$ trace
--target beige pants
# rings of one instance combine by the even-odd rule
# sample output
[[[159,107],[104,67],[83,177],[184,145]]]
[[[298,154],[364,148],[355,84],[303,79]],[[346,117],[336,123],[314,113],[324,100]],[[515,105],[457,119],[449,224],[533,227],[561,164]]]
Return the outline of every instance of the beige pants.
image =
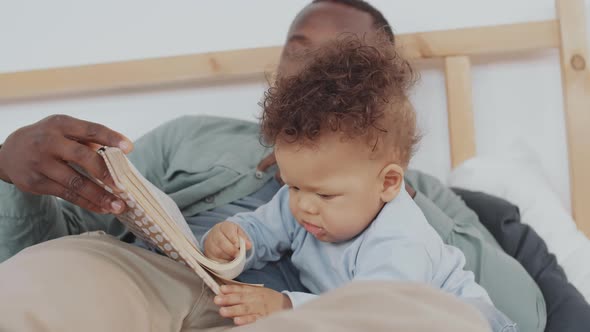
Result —
[[[157,331],[217,331],[230,329],[232,322],[218,316],[218,308],[212,303],[212,294],[194,273],[169,259],[121,242],[102,233],[91,233],[50,241],[27,249],[0,265],[0,331]],[[297,309],[278,313],[248,326],[232,329],[232,331],[411,331],[488,331],[486,324],[476,311],[450,296],[423,286],[389,282],[364,282],[351,285],[327,294]]]

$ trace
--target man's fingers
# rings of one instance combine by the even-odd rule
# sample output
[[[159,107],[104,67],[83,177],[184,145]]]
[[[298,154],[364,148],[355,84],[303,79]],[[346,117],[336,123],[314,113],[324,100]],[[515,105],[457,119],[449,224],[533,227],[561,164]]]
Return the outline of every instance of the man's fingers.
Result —
[[[60,148],[57,156],[65,161],[73,163],[79,166],[90,175],[104,183],[113,189],[115,185],[110,175],[103,159],[97,152],[97,150],[90,147],[97,145],[90,143],[83,144],[72,140],[65,139],[59,144]]]
[[[100,144],[89,142],[84,142],[80,141],[80,143],[85,145],[89,147],[92,150],[96,152],[97,151],[102,147],[105,146]]]
[[[124,209],[124,204],[106,191],[100,187],[76,172],[73,167],[84,169],[85,172],[109,185],[113,185],[107,173],[104,163],[95,150],[96,144],[121,147],[125,151],[129,152],[132,148],[132,143],[122,135],[98,124],[80,120],[64,115],[54,115],[46,118],[32,125],[18,129],[8,137],[3,146],[0,161],[2,169],[1,178],[11,182],[23,191],[42,195],[47,194],[61,197],[84,208],[98,212],[111,211],[120,214]],[[113,208],[110,204],[114,202],[119,205]]]
[[[98,213],[103,214],[108,213],[108,212],[84,198],[74,193],[69,189],[64,187],[58,183],[52,180],[47,178],[44,182],[39,183],[38,188],[43,193],[59,197],[63,199],[79,206],[87,210]]]
[[[133,145],[131,141],[123,135],[104,126],[99,124],[77,119],[64,115],[57,115],[47,118],[46,120],[56,127],[61,129],[64,134],[68,137],[85,142],[89,142],[109,146],[121,148],[125,153],[129,153],[133,149]]]
[[[56,162],[46,170],[46,176],[50,179],[58,183],[64,189],[62,194],[56,194],[60,197],[77,205],[82,205],[77,202],[82,202],[85,200],[98,207],[102,210],[105,210],[117,214],[123,212],[125,206],[123,202],[102,188],[74,170],[64,163]]]
[[[90,148],[94,153],[100,157],[100,161],[99,166],[101,169],[99,169],[97,175],[101,175],[99,177],[92,175],[97,179],[101,180],[103,183],[111,188],[115,188],[116,186],[112,177],[108,171],[108,169],[105,163],[103,158],[98,153],[98,151],[103,145],[93,143],[83,142],[77,142],[84,145]]]

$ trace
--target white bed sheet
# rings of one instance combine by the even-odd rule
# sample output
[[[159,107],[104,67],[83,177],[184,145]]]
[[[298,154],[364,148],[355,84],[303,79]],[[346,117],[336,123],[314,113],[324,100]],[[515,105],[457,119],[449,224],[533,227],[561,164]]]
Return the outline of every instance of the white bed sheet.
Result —
[[[507,200],[519,207],[521,215],[521,221],[531,226],[545,241],[550,252],[556,255],[558,262],[564,269],[569,281],[580,291],[587,301],[590,301],[590,240],[578,229],[571,215],[555,192],[549,185],[539,166],[540,164],[528,146],[521,142],[515,142],[513,149],[494,156],[475,157],[467,161],[451,172],[447,185],[475,191],[481,191]]]

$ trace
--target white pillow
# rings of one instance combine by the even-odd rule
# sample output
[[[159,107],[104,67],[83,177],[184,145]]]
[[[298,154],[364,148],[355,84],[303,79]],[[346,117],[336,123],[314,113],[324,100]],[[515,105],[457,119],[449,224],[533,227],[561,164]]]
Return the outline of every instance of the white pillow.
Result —
[[[545,241],[550,252],[554,253],[559,263],[563,268],[569,280],[582,294],[590,303],[590,241],[582,232],[578,230],[571,216],[561,203],[558,196],[553,192],[535,164],[525,158],[511,158],[475,157],[465,162],[453,171],[449,178],[448,185],[487,193],[504,199],[518,206],[521,214],[521,221],[531,226]]]

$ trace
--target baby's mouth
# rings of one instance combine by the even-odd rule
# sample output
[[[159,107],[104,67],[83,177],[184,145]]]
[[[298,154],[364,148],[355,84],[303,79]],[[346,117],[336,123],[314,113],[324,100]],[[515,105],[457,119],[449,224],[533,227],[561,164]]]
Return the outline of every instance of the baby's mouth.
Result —
[[[310,233],[316,237],[323,235],[325,232],[326,231],[322,228],[306,222],[302,220],[302,224],[305,230]]]

